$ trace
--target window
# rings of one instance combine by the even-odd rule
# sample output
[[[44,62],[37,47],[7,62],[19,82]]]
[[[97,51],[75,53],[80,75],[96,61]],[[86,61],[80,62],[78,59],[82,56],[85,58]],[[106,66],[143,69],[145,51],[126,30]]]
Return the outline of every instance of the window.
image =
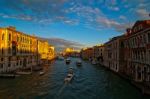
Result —
[[[3,47],[1,53],[2,51],[2,56],[4,54],[4,50]]]
[[[19,41],[19,37],[17,35],[17,41]]]
[[[3,64],[0,64],[0,68],[2,69],[3,68]]]
[[[20,40],[22,43],[22,36]]]
[[[120,46],[122,48],[124,48],[124,42],[122,40]]]
[[[137,31],[137,27],[135,27],[134,30],[135,33]]]
[[[18,60],[16,64],[18,67]]]
[[[4,40],[4,34],[2,34],[2,40]]]
[[[148,33],[148,41],[150,44],[150,33]]]
[[[20,59],[20,65],[22,65],[22,61]]]
[[[11,61],[11,57],[8,58],[9,62]]]
[[[9,46],[8,50],[8,54],[11,54],[11,48]]]
[[[1,62],[2,61],[5,59],[1,58]]]
[[[143,38],[143,43],[146,44],[146,35],[144,33]]]
[[[12,64],[8,63],[8,67],[12,66],[10,65]]]
[[[32,40],[30,40],[30,44],[32,44]]]
[[[8,39],[10,42],[11,40],[11,34],[9,34]]]
[[[149,65],[150,63],[150,49],[149,51]]]

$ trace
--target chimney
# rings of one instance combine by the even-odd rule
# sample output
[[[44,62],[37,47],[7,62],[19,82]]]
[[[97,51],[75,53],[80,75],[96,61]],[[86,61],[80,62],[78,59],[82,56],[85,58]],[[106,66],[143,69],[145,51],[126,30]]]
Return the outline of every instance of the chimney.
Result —
[[[132,31],[131,28],[128,28],[126,29],[127,35],[130,35]]]

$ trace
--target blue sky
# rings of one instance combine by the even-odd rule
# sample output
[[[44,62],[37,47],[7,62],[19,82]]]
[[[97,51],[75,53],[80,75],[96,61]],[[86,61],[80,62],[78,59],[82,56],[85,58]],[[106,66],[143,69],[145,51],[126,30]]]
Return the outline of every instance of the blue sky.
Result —
[[[149,0],[0,0],[0,26],[3,27],[11,25],[16,27],[20,31],[30,34],[36,34],[34,35],[54,40],[51,42],[63,42],[63,47],[78,47],[91,46],[102,43],[108,41],[111,37],[123,34],[127,28],[133,25],[135,21],[140,20],[149,19],[150,4]]]

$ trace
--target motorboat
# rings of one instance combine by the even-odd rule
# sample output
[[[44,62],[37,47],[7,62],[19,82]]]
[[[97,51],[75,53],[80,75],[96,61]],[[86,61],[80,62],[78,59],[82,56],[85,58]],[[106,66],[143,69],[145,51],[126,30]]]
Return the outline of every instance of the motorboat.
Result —
[[[15,78],[17,76],[14,74],[0,74],[0,78]]]
[[[96,60],[92,60],[92,64],[95,65],[97,64]]]
[[[81,66],[82,64],[81,60],[78,60],[76,63],[77,66]]]
[[[29,72],[22,71],[18,71],[17,73],[16,71],[16,74],[23,75],[29,75],[33,73],[29,71]]]
[[[72,79],[74,75],[72,74],[68,74],[66,78],[63,80],[66,82],[70,82]]]
[[[58,56],[58,60],[64,60],[64,57],[62,56]]]
[[[66,64],[70,64],[71,61],[68,57],[66,60]]]
[[[65,83],[69,83],[73,78],[74,77],[73,68],[71,67],[70,66],[69,71],[67,75],[64,80]]]
[[[39,74],[40,75],[44,75],[46,73],[44,71],[40,71]]]

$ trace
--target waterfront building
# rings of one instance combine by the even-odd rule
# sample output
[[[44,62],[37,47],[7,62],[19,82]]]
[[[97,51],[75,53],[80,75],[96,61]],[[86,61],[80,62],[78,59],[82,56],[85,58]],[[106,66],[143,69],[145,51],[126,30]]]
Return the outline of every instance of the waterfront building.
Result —
[[[0,72],[8,72],[13,71],[20,68],[28,68],[32,65],[37,65],[37,47],[36,49],[37,44],[37,40],[35,36],[31,36],[18,31],[17,31],[15,27],[7,27],[5,28],[0,28],[0,47],[1,51],[0,56]]]
[[[50,61],[54,59],[55,57],[55,50],[54,46],[50,45],[49,44],[48,51],[48,55],[47,53],[48,57],[48,61]]]
[[[137,21],[133,26],[131,29],[127,29],[127,32],[125,38],[125,59],[126,73],[131,79],[137,82],[144,83],[150,85],[150,20],[145,20],[141,21]]]
[[[39,55],[40,64],[43,64],[48,62],[47,58],[48,60],[48,48],[49,46],[47,41],[45,40],[40,40],[42,39],[38,40],[38,52],[40,56]]]
[[[93,58],[96,59],[97,62],[101,64],[103,64],[104,52],[104,45],[102,44],[98,45],[97,45],[93,47]]]
[[[22,69],[31,68],[33,66],[38,66],[36,65],[40,64],[40,60],[44,57],[46,56],[42,55],[41,54],[39,50],[44,49],[44,52],[47,53],[48,53],[48,48],[46,47],[48,44],[48,42],[44,42],[43,47],[42,44],[38,45],[39,41],[38,42],[38,38],[33,35],[29,35],[19,31],[17,31],[15,27],[9,26],[11,27],[8,27],[0,28],[0,73],[5,72],[9,72],[14,71],[18,69]]]
[[[71,48],[67,47],[69,48],[64,49],[63,54],[64,52],[64,56],[71,56],[71,53],[75,52],[74,51],[74,50],[75,49]]]
[[[94,58],[93,57],[93,48],[83,48],[81,51],[81,58],[87,60]]]
[[[104,54],[104,66],[105,66],[110,69],[116,72],[120,72],[119,73],[123,72],[124,68],[124,50],[123,52],[124,48],[123,50],[124,46],[124,42],[123,41],[124,35],[120,36],[118,36],[113,38],[104,44],[104,49],[105,47]]]

